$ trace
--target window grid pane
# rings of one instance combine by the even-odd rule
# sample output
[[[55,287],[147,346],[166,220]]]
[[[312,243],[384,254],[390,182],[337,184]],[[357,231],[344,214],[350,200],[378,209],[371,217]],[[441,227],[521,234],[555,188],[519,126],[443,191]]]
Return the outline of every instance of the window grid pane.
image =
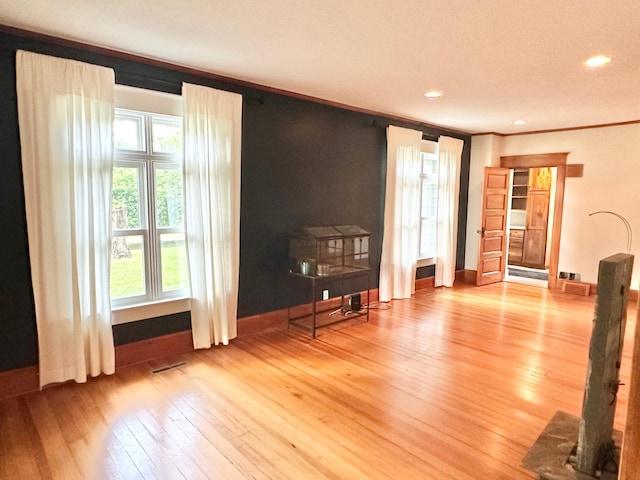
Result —
[[[115,236],[112,241],[111,280],[110,279],[111,298],[116,299],[128,297],[136,297],[145,295],[146,290],[145,271],[145,262],[144,239],[142,235],[131,235],[129,236]]]
[[[186,289],[189,285],[185,236],[185,233],[166,233],[168,234],[160,234],[162,275],[162,291],[165,292]]]
[[[182,172],[177,169],[156,168],[155,175],[156,220],[158,227],[177,227],[183,225],[183,191]]]
[[[436,247],[436,219],[423,219],[421,222],[421,234],[420,253],[420,257],[423,258],[431,257],[435,255]]]
[[[128,229],[141,228],[142,224],[141,219],[141,187],[143,182],[141,168],[139,167],[130,167],[116,166],[113,168],[112,193],[112,227],[115,229]]]
[[[421,153],[422,161],[422,173],[426,175],[435,175],[437,178],[438,168],[438,159],[437,154],[427,153]]]
[[[182,125],[180,121],[165,118],[153,117],[152,120],[152,136],[153,140],[152,144],[154,153],[177,153],[181,151],[182,147]]]
[[[435,217],[437,212],[437,207],[438,185],[426,179],[424,179],[422,183],[421,215],[421,217],[427,217],[431,216]]]
[[[117,113],[115,117],[113,132],[114,138],[114,147],[117,149],[123,149],[135,151],[145,151],[144,132],[144,117],[137,115]]]

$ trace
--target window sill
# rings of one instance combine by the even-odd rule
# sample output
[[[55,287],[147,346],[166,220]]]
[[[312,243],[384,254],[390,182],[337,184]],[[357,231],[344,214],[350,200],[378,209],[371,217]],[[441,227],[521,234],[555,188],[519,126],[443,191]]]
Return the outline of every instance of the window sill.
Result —
[[[435,257],[429,257],[431,258],[426,258],[418,259],[417,262],[417,267],[423,267],[433,265],[435,265],[436,261]]]
[[[190,298],[180,298],[147,303],[130,306],[117,307],[112,309],[112,325],[122,324],[136,321],[146,319],[184,312],[190,310]]]

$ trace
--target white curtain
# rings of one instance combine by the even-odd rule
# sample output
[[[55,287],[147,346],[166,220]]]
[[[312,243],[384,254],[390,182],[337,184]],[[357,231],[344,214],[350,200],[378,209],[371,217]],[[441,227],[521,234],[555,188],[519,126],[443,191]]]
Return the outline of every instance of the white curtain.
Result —
[[[188,246],[189,267],[191,286],[191,317],[194,348],[208,348],[212,345],[226,344],[237,335],[237,306],[239,267],[239,238],[242,101],[241,95],[185,83],[182,90],[183,100],[185,211],[185,224]]]
[[[88,375],[111,374],[115,368],[109,285],[110,272],[111,212],[111,185],[113,160],[114,72],[110,69],[18,50],[16,59],[18,110],[29,248],[38,335],[40,386],[72,379],[84,383]]]
[[[379,297],[381,301],[388,301],[394,298],[409,298],[415,292],[415,279],[419,237],[420,207],[420,151],[422,132],[393,126],[387,128],[387,167],[383,239],[379,286]]]
[[[438,143],[439,159],[438,184],[438,204],[436,234],[436,249],[435,286],[441,286],[452,287],[455,279],[455,271],[457,240],[458,206],[460,178],[461,155],[464,143],[462,140],[440,135]]]

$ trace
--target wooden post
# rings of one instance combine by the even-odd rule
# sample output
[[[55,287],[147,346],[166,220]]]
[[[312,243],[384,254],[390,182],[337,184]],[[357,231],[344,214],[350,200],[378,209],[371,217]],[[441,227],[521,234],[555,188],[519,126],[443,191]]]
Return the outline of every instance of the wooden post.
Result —
[[[626,323],[626,316],[630,282],[633,266],[633,255],[620,253],[603,259],[599,262],[598,283],[598,294],[594,316],[592,335],[589,352],[589,361],[575,466],[576,470],[585,474],[594,476],[598,466],[606,456],[612,442],[617,393],[619,382],[619,371],[622,354],[622,345]]]
[[[637,476],[640,471],[640,329],[638,326],[640,323],[640,308],[638,309],[634,339],[634,349],[632,359],[626,422],[624,432],[622,450],[620,464],[620,471],[619,480],[637,480]]]

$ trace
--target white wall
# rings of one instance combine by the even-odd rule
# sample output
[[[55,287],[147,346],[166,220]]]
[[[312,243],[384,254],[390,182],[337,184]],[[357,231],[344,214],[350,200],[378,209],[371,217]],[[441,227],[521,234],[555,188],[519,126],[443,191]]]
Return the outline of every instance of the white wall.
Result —
[[[582,178],[570,178],[566,180],[559,263],[559,270],[579,273],[583,281],[596,283],[599,260],[612,254],[627,251],[627,233],[622,221],[610,215],[597,215],[589,217],[588,213],[600,210],[610,210],[624,216],[630,223],[635,235],[631,251],[637,257],[631,288],[637,289],[640,275],[640,171],[640,124],[583,129],[579,130],[501,137],[498,156],[564,152],[569,152],[568,163],[584,163],[584,174]],[[488,136],[472,137],[470,178],[468,235],[465,268],[475,270],[477,261],[478,245],[475,231],[480,228],[480,209],[483,166],[494,164],[496,153],[487,147]]]

